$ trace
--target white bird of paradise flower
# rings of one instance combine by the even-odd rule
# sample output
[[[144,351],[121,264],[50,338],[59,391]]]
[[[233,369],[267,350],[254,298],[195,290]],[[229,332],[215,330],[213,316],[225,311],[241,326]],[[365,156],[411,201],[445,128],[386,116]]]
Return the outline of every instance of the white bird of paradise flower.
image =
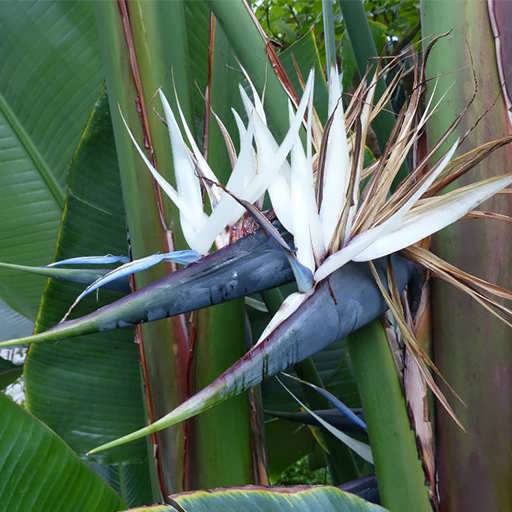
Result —
[[[288,297],[260,337],[261,342],[312,293],[316,284],[350,261],[369,261],[398,251],[414,244],[458,220],[481,203],[512,183],[511,175],[498,176],[466,186],[440,196],[421,198],[448,167],[458,147],[458,140],[428,172],[391,194],[391,185],[414,142],[424,128],[433,108],[431,98],[422,116],[414,123],[415,107],[405,115],[397,136],[397,142],[390,151],[377,176],[360,191],[363,174],[363,153],[357,146],[365,143],[369,125],[382,107],[383,100],[374,105],[375,88],[378,78],[377,72],[362,95],[363,100],[357,121],[360,127],[359,142],[347,133],[339,72],[332,70],[328,87],[328,108],[329,120],[324,131],[321,150],[313,157],[313,106],[314,72],[310,72],[296,110],[289,100],[289,129],[281,144],[277,142],[268,126],[262,99],[246,73],[253,97],[252,102],[241,85],[240,92],[248,122],[244,124],[240,115],[233,109],[240,140],[240,150],[225,188],[215,186],[218,181],[195,141],[178,102],[177,108],[182,130],[163,92],[159,92],[172,148],[176,189],[166,181],[148,159],[125,123],[134,144],[152,175],[179,211],[182,231],[190,248],[205,255],[215,241],[219,247],[226,244],[225,229],[239,220],[247,210],[234,197],[249,203],[257,203],[268,193],[275,214],[280,223],[293,237],[297,260],[313,277],[310,284]],[[207,189],[211,210],[210,215],[205,212],[202,191],[203,185]],[[304,124],[306,133],[305,149],[299,131]],[[321,172],[314,168],[320,158]]]

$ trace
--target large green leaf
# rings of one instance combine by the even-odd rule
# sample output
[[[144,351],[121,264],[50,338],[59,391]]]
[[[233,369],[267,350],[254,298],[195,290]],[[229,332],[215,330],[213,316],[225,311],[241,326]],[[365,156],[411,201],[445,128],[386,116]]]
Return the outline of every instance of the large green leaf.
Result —
[[[74,454],[72,450],[45,425],[6,397],[0,394],[0,475],[0,501],[2,510],[13,512],[43,511],[76,512],[80,511],[111,512],[117,511],[123,504],[120,498]]]
[[[144,421],[137,348],[133,330],[129,330],[77,339],[75,343],[41,345],[32,349],[27,360],[25,374],[27,404],[31,412],[41,419],[53,429],[80,455],[97,444],[97,439],[110,439],[114,433],[128,432]],[[57,243],[57,259],[80,255],[115,253],[127,254],[126,231],[115,149],[106,95],[102,94],[84,130],[79,149],[74,156],[69,175],[69,193]],[[51,280],[46,288],[37,319],[36,331],[42,330],[58,322],[83,286],[58,280]],[[126,450],[122,450],[105,459],[105,463],[123,464],[122,474],[112,466],[105,474],[123,479],[133,465],[144,465],[146,457],[145,445],[143,441]],[[136,487],[126,485],[122,488],[133,496],[126,500],[129,504],[140,504],[152,499],[148,490],[148,476],[139,473]],[[95,307],[95,301],[92,297],[86,303]],[[100,297],[113,295],[102,291]]]
[[[101,81],[99,56],[95,42],[95,26],[89,2],[72,1],[10,1],[0,3],[0,29],[2,36],[0,43],[0,213],[2,220],[0,227],[0,260],[28,264],[40,264],[49,260],[53,253],[59,220],[65,199],[67,170],[82,129],[95,101]],[[34,318],[44,282],[43,278],[11,272],[0,271],[0,295],[9,305],[29,318]]]
[[[302,487],[274,488],[253,487],[207,491],[196,491],[170,497],[176,505],[161,505],[140,509],[134,509],[130,512],[220,512],[238,512],[242,511],[247,512],[309,512],[313,511],[330,512],[385,512],[383,508],[365,501],[353,495],[344,492],[334,487],[324,486],[316,486],[312,487],[300,486]]]

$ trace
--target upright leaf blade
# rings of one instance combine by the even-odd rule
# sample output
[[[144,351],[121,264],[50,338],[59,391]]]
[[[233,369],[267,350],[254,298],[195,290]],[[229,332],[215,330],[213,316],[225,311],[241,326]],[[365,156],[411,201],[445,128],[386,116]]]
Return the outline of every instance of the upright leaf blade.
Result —
[[[168,203],[161,201],[159,192],[133,145],[118,113],[120,108],[141,147],[152,143],[151,152],[166,178],[170,181],[171,153],[166,129],[152,110],[157,103],[154,94],[159,87],[164,87],[168,97],[172,99],[171,70],[175,71],[178,91],[188,95],[188,83],[180,81],[186,76],[188,68],[183,23],[183,2],[123,2],[94,2],[111,110],[118,158],[121,171],[121,182],[133,257],[138,258],[159,252],[168,252],[173,241],[179,249],[181,240],[177,215]],[[177,404],[183,398],[187,386],[186,379],[187,343],[185,325],[181,318],[146,325],[140,332],[141,336],[145,381],[147,413],[150,420]],[[153,439],[152,454],[159,469],[161,496],[181,490],[183,481],[183,467],[184,432],[181,427],[160,435]],[[139,288],[165,275],[168,270],[156,267],[136,277],[135,282]],[[173,375],[172,379],[162,382],[161,375]],[[187,110],[187,102],[183,98],[182,107]]]
[[[0,45],[0,59],[2,66],[0,77],[0,211],[3,220],[0,226],[0,260],[35,265],[48,263],[53,255],[58,224],[66,193],[65,186],[69,162],[79,140],[80,134],[95,101],[102,79],[91,4],[87,2],[35,2],[13,1],[0,4],[0,26],[3,36]],[[29,318],[35,317],[40,294],[45,282],[42,278],[0,271],[0,295],[9,305]]]
[[[131,329],[109,334],[100,334],[75,340],[76,344],[53,344],[35,347],[29,353],[24,374],[26,386],[26,403],[31,412],[51,427],[74,450],[80,454],[96,444],[99,436],[108,439],[115,432],[127,432],[144,420],[143,401],[140,382],[137,347],[134,342],[134,333]],[[98,100],[94,111],[84,129],[79,150],[75,154],[71,165],[68,185],[71,192],[67,200],[58,239],[56,259],[64,259],[77,254],[127,253],[126,231],[114,142],[106,95],[104,93]],[[38,315],[36,332],[44,329],[59,321],[73,300],[83,287],[61,281],[51,280],[46,288]],[[138,495],[126,500],[131,505],[141,504],[150,499],[145,444],[141,443],[128,450],[122,450],[104,459],[104,463],[122,465],[126,474],[136,466],[142,467],[147,474],[138,476]],[[96,307],[96,301],[90,300],[87,307]],[[100,296],[109,297],[108,292],[102,291]],[[52,268],[56,272],[64,269]]]

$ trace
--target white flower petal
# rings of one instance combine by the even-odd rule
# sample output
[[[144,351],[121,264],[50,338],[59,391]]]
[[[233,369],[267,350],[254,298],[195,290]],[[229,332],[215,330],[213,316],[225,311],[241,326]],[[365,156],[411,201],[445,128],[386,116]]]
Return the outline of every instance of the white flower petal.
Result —
[[[275,213],[282,225],[289,231],[293,233],[292,213],[290,207],[290,168],[288,163],[285,158],[280,168],[275,171],[277,175],[269,181],[268,190],[272,205]],[[265,170],[274,166],[275,155],[278,151],[279,146],[269,130],[260,118],[258,114],[255,115],[255,138],[257,150],[259,175],[265,174]]]
[[[254,152],[252,145],[253,133],[253,121],[252,118],[246,132],[241,140],[241,150],[238,157],[230,178],[227,184],[227,188],[234,194],[253,203],[255,199],[251,200],[250,193],[255,191],[250,187],[245,187],[246,179],[251,178],[255,173],[254,169],[255,165]],[[198,235],[201,241],[202,247],[210,247],[218,234],[222,232],[226,226],[234,223],[245,213],[245,208],[228,194],[223,194],[222,198],[215,208]]]
[[[251,88],[254,100],[254,103],[250,100],[244,88],[239,84],[239,89],[241,98],[248,118],[250,118],[253,108],[258,113],[265,124],[267,123],[266,117],[261,99],[248,75],[242,67],[242,70]]]
[[[340,75],[336,65],[333,65],[331,69],[330,77],[328,87],[329,87],[328,104],[328,112],[329,118],[337,108],[338,102],[342,95]]]
[[[361,233],[348,242],[349,243],[339,251],[327,258],[317,270],[314,276],[316,282],[325,278],[333,272],[340,268],[351,260],[356,260],[357,256],[376,241],[381,238],[383,239],[398,226],[408,212],[446,167],[457,149],[458,139],[450,149],[438,165],[430,173],[418,189],[402,206],[395,214],[381,224]]]
[[[154,167],[146,156],[143,150],[140,148],[125,119],[120,111],[121,118],[136,149],[155,180],[166,194],[180,211],[186,212],[184,204],[179,197],[177,192]]]
[[[189,128],[187,123],[177,96],[176,94],[176,102],[181,121],[188,141],[198,165],[199,169],[203,176],[216,183],[218,183],[218,179],[210,167],[199,148]],[[159,94],[163,105],[165,101],[166,108],[170,110],[170,106],[166,98],[161,89],[159,89]]]
[[[314,75],[313,70],[309,76],[300,102],[297,111],[293,117],[288,131],[283,141],[276,151],[272,151],[272,146],[269,141],[274,139],[260,118],[255,115],[255,136],[263,150],[263,154],[258,154],[262,167],[261,172],[257,174],[252,185],[258,191],[268,189],[278,178],[277,191],[275,186],[270,190],[272,205],[279,219],[288,230],[293,231],[293,227],[289,210],[289,185],[282,180],[288,182],[289,178],[286,174],[290,171],[286,159],[294,144],[304,117],[305,112],[308,106],[313,89]],[[284,171],[285,175],[280,177]]]
[[[295,312],[302,303],[311,295],[307,293],[302,293],[294,292],[285,299],[264,330],[256,343],[256,345],[262,342],[266,338],[284,321]]]
[[[200,183],[199,179],[195,172],[195,167],[190,156],[189,151],[184,141],[174,115],[167,100],[160,90],[160,96],[167,124],[168,131],[171,142],[174,172],[177,184],[178,191],[181,201],[186,204],[187,212],[186,216],[181,214],[184,210],[180,208],[180,221],[183,233],[187,242],[191,248],[200,252],[206,252],[209,247],[205,250],[201,251],[202,245],[196,237],[197,232],[204,224],[208,218],[203,209],[203,202]]]
[[[240,116],[236,110],[232,108],[231,110],[235,120],[239,134],[239,140],[242,141],[247,130]]]
[[[420,206],[409,211],[400,223],[393,231],[378,239],[363,251],[353,258],[354,261],[365,261],[378,258],[400,250],[413,244],[453,223],[487,199],[491,197],[499,191],[512,183],[512,176],[503,176],[478,182],[454,191],[443,196],[427,199]]]
[[[347,245],[337,252],[327,258],[318,268],[314,275],[314,281],[317,282],[327,277],[332,273],[340,268],[352,260],[381,236],[384,236],[388,227],[385,223],[361,233],[353,238]]]
[[[325,246],[328,246],[334,234],[345,203],[346,196],[351,167],[342,100],[338,72],[333,72],[330,77],[329,84],[329,110],[333,118],[329,132],[325,158],[325,165],[323,175],[322,202],[320,206],[320,216]]]
[[[291,193],[290,210],[292,214],[294,243],[297,250],[297,260],[313,272],[315,269],[315,261],[312,244],[310,229],[310,219],[311,215],[317,215],[315,208],[316,204],[315,200],[312,171],[303,149],[302,143],[298,135],[291,152],[291,174],[290,178],[291,188]],[[293,115],[293,112],[290,101],[289,105],[290,119]]]
[[[245,128],[237,113],[233,111],[239,129],[240,139],[240,152],[236,162],[226,186],[234,195],[241,196],[248,187],[256,174],[257,170],[256,155],[252,143],[254,132],[254,119],[252,118],[247,128]]]
[[[261,174],[257,174],[248,186],[239,191],[228,181],[228,189],[241,198],[251,203],[255,202],[263,195],[277,175],[277,171],[284,163],[292,147],[303,119],[308,103],[314,76],[310,73],[299,107],[287,134],[275,154],[269,167],[262,170]],[[222,232],[227,225],[236,222],[246,210],[230,196],[225,193],[222,198],[198,234],[198,244],[194,249],[202,253],[210,247],[218,234]],[[254,172],[251,167],[254,163],[252,150],[253,126],[258,122],[262,125],[262,121],[258,118],[258,114],[254,111],[248,127],[246,135],[241,143],[241,150],[233,173],[236,177],[235,184],[239,183],[239,174],[249,174]]]

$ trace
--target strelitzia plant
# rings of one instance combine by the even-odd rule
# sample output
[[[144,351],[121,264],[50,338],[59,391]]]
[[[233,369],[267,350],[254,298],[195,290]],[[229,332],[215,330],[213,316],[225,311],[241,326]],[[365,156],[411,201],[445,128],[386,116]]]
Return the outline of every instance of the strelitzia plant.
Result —
[[[414,84],[411,96],[402,109],[382,155],[367,165],[364,152],[373,121],[384,108],[404,73],[398,58],[364,78],[344,109],[338,69],[330,71],[328,121],[321,127],[313,107],[313,72],[306,81],[300,102],[291,96],[289,104],[289,129],[283,140],[277,141],[267,125],[263,101],[247,76],[253,99],[240,87],[246,122],[234,111],[240,142],[239,152],[219,119],[233,166],[227,185],[221,185],[203,156],[178,104],[174,113],[162,91],[158,91],[172,147],[176,189],[161,176],[132,136],[133,142],[156,181],[179,210],[181,227],[191,251],[152,256],[125,264],[93,281],[80,297],[166,259],[191,264],[146,287],[82,317],[64,321],[45,333],[0,343],[0,347],[43,342],[160,319],[254,293],[295,280],[299,290],[288,297],[249,352],[207,387],[149,426],[94,449],[90,454],[131,441],[185,420],[257,384],[363,326],[390,308],[404,333],[403,337],[435,394],[450,408],[429,374],[430,360],[417,346],[402,317],[397,298],[420,264],[460,287],[504,320],[511,312],[488,296],[502,291],[472,276],[459,274],[418,244],[425,238],[451,224],[512,183],[512,175],[500,176],[437,194],[493,150],[511,139],[500,139],[454,159],[460,141],[455,141],[444,155],[437,156],[439,148],[457,124],[458,118],[430,154],[414,162],[413,170],[397,184],[398,172],[416,145],[432,112],[438,107],[430,97],[421,111],[426,81],[422,64],[414,68]],[[392,82],[380,98],[375,97],[376,84],[391,67],[397,68]],[[269,196],[271,209],[263,211],[265,196]],[[105,263],[102,257],[92,262]]]

